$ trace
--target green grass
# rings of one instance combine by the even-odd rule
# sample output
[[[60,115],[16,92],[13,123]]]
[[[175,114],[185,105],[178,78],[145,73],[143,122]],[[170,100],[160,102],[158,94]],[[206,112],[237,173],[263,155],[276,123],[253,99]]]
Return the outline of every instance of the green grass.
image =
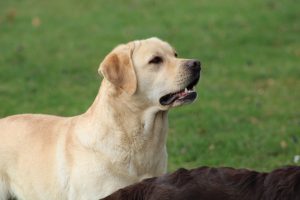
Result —
[[[97,73],[98,65],[103,58],[115,45],[132,40],[156,36],[166,40],[175,46],[180,56],[190,58],[199,58],[203,64],[202,80],[198,86],[199,98],[194,104],[170,111],[170,127],[168,144],[170,172],[182,166],[190,168],[204,165],[219,166],[245,167],[260,170],[267,170],[284,165],[293,164],[293,156],[300,155],[300,14],[297,0],[253,0],[249,1],[221,0],[182,1],[178,0],[154,1],[123,0],[111,1],[97,0],[99,1],[59,0],[46,1],[30,0],[0,1],[0,117],[20,113],[45,113],[69,116],[84,112],[95,98],[101,80]],[[37,18],[41,21],[39,26],[32,25],[33,18]]]

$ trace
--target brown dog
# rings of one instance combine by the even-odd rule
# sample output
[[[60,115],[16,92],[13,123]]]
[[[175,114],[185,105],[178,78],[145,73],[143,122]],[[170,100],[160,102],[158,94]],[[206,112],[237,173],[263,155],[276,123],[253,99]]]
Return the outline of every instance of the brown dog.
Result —
[[[191,170],[180,169],[174,173],[155,178],[147,179],[141,182],[120,190],[105,198],[102,200],[189,200],[300,200],[300,166],[295,166],[293,167],[287,167],[275,170],[269,173],[261,173],[244,169],[222,168],[214,168],[202,167],[197,169]]]
[[[43,199],[50,200],[80,199],[85,200],[102,198],[121,188],[134,183],[146,177],[158,176],[166,172],[167,161],[166,140],[168,125],[167,113],[169,108],[189,103],[195,100],[196,94],[194,87],[200,78],[200,63],[196,60],[183,59],[177,58],[175,50],[167,43],[155,38],[131,42],[117,47],[104,59],[100,66],[99,70],[104,76],[99,92],[93,104],[86,113],[73,117],[63,117],[33,114],[16,115],[0,120],[0,200],[5,200],[10,196],[16,196],[20,199],[33,200]]]

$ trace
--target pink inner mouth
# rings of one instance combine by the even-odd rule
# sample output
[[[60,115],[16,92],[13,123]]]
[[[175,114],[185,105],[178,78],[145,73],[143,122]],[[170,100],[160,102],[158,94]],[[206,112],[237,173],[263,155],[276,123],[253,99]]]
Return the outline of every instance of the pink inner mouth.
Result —
[[[181,91],[178,93],[177,94],[179,98],[180,99],[181,99],[187,96],[190,92],[188,90],[185,90]]]
[[[171,104],[171,103],[176,101],[177,100],[185,100],[185,98],[187,98],[194,93],[196,93],[194,89],[194,88],[189,89],[185,88],[186,89],[181,90],[178,92],[172,93],[167,95],[163,97],[162,96],[161,102],[163,102],[165,104]]]
[[[170,105],[176,101],[178,100],[183,101],[190,102],[196,98],[197,94],[195,90],[195,86],[199,80],[200,76],[197,76],[193,81],[183,89],[177,92],[171,93],[170,93],[161,97],[159,101],[161,105]]]

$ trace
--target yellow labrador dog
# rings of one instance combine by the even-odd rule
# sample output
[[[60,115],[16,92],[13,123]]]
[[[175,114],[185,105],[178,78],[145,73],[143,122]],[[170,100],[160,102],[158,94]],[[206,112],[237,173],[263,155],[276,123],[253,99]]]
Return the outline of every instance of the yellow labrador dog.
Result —
[[[197,95],[194,88],[200,77],[200,62],[196,60],[177,58],[177,54],[169,44],[156,38],[151,38],[146,40],[134,41],[127,44],[118,46],[107,55],[99,67],[99,71],[104,77],[98,94],[93,104],[84,114],[73,117],[64,117],[34,114],[26,114],[11,116],[0,120],[0,200],[5,200],[11,196],[15,196],[21,200],[92,200],[102,198],[120,188],[136,182],[143,178],[160,175],[166,172],[167,163],[166,140],[168,125],[167,113],[170,108],[189,103],[194,101]]]

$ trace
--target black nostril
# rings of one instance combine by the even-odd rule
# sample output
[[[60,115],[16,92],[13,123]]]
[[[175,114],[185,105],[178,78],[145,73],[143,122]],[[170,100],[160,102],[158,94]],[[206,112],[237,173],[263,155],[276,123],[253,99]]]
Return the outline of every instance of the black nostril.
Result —
[[[189,69],[190,68],[197,70],[201,70],[201,62],[197,60],[189,60],[190,61],[187,61],[186,65]]]

